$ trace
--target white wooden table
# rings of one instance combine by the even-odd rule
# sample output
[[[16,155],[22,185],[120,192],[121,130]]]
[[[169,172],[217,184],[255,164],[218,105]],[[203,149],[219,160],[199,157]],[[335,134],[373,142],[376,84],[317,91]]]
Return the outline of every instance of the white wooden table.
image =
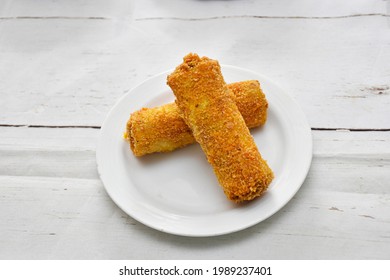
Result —
[[[390,259],[390,2],[381,0],[339,1],[335,0],[319,1],[271,1],[156,1],[51,1],[5,0],[0,2],[0,259],[308,259]],[[209,238],[189,238],[165,234],[149,228],[134,220],[119,209],[107,195],[96,171],[95,150],[100,126],[109,110],[120,97],[146,78],[174,67],[188,51],[218,59],[221,63],[239,66],[265,75],[276,81],[296,99],[305,113],[312,128],[314,152],[312,165],[306,180],[297,194],[282,210],[260,224],[233,234]]]

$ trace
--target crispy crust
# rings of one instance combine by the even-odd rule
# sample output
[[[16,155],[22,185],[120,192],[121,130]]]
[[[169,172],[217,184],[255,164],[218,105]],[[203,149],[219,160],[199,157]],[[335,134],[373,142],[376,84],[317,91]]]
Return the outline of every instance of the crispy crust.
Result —
[[[247,81],[238,82],[227,85],[228,89],[233,92],[233,99],[237,106],[248,128],[252,128],[264,125],[267,119],[267,115],[268,103],[264,94],[261,88],[259,81],[255,80],[249,80]]]
[[[185,122],[190,127],[194,137],[201,146],[218,179],[227,197],[232,201],[239,202],[253,199],[264,193],[273,179],[273,172],[262,158],[250,133],[233,99],[233,94],[228,90],[221,73],[219,63],[206,57],[199,58],[197,54],[188,54],[183,61],[168,78],[167,82],[176,96],[176,103]]]
[[[144,108],[131,114],[127,124],[126,131],[124,138],[129,141],[131,149],[136,156],[141,156],[152,153],[159,152],[169,152],[195,142],[190,129],[182,119],[176,104],[172,103],[154,108]],[[248,127],[251,128],[262,125],[266,122],[268,103],[258,81],[253,80],[238,82],[227,85],[230,91],[231,90],[234,96],[234,100]]]
[[[178,109],[175,103],[171,103],[163,106],[148,109],[144,108],[131,114],[130,118],[127,123],[126,133],[125,137],[129,140],[131,149],[136,156],[140,156],[151,153],[158,152],[168,152],[195,142],[195,141],[189,128],[180,116]]]

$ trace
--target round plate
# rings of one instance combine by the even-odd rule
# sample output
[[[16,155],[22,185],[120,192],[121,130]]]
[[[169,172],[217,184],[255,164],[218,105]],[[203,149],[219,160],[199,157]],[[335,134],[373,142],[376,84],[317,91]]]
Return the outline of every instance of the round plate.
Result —
[[[265,195],[248,203],[236,204],[226,198],[203,152],[197,143],[172,152],[153,154],[138,158],[134,156],[123,136],[130,113],[145,107],[159,106],[174,101],[174,95],[166,84],[166,77],[170,71],[154,76],[133,89],[119,100],[109,113],[102,126],[97,149],[97,164],[99,174],[108,194],[121,209],[136,220],[148,226],[161,231],[184,236],[216,236],[242,230],[258,223],[269,217],[283,207],[296,193],[305,179],[310,166],[312,155],[312,147],[311,130],[302,111],[294,100],[284,91],[264,76],[237,67],[222,65],[222,72],[227,83],[255,79],[259,81],[269,103],[268,119],[264,126],[251,131],[259,150],[274,172],[275,178]]]

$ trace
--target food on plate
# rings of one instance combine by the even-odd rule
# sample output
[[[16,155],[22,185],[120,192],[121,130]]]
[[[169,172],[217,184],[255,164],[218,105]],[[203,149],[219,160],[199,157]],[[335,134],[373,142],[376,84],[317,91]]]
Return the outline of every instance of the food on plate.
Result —
[[[183,62],[167,77],[167,82],[176,97],[176,103],[183,119],[191,130],[195,139],[201,146],[209,162],[212,166],[219,182],[228,198],[236,202],[251,200],[263,194],[267,189],[273,178],[273,173],[267,163],[261,156],[240,112],[234,100],[233,94],[228,88],[222,75],[218,61],[190,53],[184,57]]]
[[[168,152],[195,142],[195,140],[190,129],[180,116],[180,112],[175,102],[158,107],[150,108],[143,108],[131,114],[126,126],[125,138],[130,144],[131,149],[136,156],[141,156],[152,153],[159,152]],[[232,91],[232,96],[247,126],[251,128],[263,125],[266,121],[268,104],[265,96],[257,80],[248,80],[227,85],[228,89]]]

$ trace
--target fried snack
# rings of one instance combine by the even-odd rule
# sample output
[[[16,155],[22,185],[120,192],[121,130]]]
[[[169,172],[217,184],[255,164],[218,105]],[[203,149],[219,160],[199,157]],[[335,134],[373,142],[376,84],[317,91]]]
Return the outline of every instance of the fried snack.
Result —
[[[195,139],[201,146],[209,162],[212,166],[220,184],[229,200],[240,202],[254,199],[264,193],[273,179],[273,173],[265,160],[263,160],[249,131],[234,101],[232,93],[228,89],[223,78],[218,61],[204,57],[200,58],[195,54],[188,54],[183,60],[182,64],[177,67],[173,73],[168,76],[167,82],[176,97],[176,103],[184,120],[191,130]]]
[[[126,126],[126,131],[124,137],[130,144],[131,149],[136,156],[144,156],[142,155],[158,152],[168,152],[185,146],[194,143],[195,141],[189,128],[180,116],[180,113],[175,102],[158,107],[152,108],[144,108],[131,114]],[[235,102],[248,127],[251,128],[263,125],[266,121],[268,104],[264,94],[261,89],[258,80],[251,80],[247,81],[238,82],[227,85],[229,89],[233,92]]]

